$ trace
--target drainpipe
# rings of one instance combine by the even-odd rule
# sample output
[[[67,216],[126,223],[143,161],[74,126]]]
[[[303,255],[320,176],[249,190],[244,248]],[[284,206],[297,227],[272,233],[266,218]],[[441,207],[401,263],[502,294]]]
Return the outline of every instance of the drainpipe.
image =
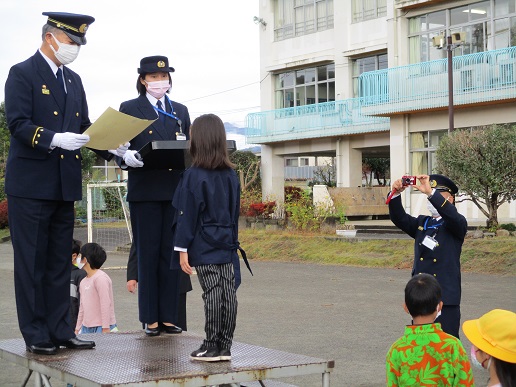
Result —
[[[341,175],[341,162],[340,164],[341,158],[341,151],[340,144],[341,138],[338,138],[336,141],[336,184],[337,188],[342,186]]]

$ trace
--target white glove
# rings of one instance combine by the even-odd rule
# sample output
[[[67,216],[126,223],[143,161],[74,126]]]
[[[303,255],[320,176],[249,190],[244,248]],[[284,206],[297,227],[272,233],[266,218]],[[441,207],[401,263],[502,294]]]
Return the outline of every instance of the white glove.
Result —
[[[145,164],[143,162],[137,159],[137,151],[133,150],[127,150],[123,156],[123,159],[126,165],[133,168],[141,167]]]
[[[108,150],[108,152],[113,154],[114,155],[119,157],[123,157],[130,145],[130,143],[128,142],[124,143],[126,144],[121,145],[116,149],[112,150]]]
[[[63,149],[71,151],[76,150],[80,148],[86,144],[90,139],[89,135],[85,135],[68,132],[62,133],[56,133],[53,138],[50,145],[52,147],[59,147]]]

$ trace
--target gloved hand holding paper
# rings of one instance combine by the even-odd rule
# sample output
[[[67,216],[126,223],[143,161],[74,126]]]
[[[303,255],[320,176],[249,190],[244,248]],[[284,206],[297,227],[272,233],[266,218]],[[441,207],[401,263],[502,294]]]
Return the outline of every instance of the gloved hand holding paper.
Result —
[[[110,107],[82,134],[89,135],[90,139],[86,146],[89,148],[103,150],[117,149],[120,145],[130,141],[156,120],[149,120],[141,119],[125,114]]]

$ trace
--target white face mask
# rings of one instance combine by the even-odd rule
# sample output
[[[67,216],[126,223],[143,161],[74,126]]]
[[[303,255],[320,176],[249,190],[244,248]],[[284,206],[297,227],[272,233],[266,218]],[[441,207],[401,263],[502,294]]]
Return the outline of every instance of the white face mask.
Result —
[[[50,47],[54,53],[57,59],[62,65],[66,65],[72,63],[77,57],[79,53],[80,49],[80,45],[74,45],[62,43],[57,40],[53,34],[51,34],[58,47],[57,52],[50,43]]]
[[[483,366],[486,361],[485,359],[481,364],[477,359],[476,355],[477,349],[476,351],[475,346],[471,345],[470,356],[470,362],[473,367],[482,370],[484,370],[484,366]],[[490,369],[492,357],[491,357],[487,360],[487,364],[485,369],[489,370]]]
[[[430,213],[433,217],[439,217],[440,215],[433,205],[432,205],[429,200],[427,203],[427,208]]]
[[[435,318],[434,321],[439,317],[441,316],[441,309],[440,311],[439,307],[437,307],[437,313]]]
[[[161,99],[164,95],[170,88],[171,86],[168,80],[162,80],[164,81],[160,81],[146,82],[146,89],[148,93],[157,99]]]
[[[82,261],[82,257],[80,256],[79,255],[76,259],[76,264],[79,269],[82,269],[84,267],[85,263],[80,262]]]

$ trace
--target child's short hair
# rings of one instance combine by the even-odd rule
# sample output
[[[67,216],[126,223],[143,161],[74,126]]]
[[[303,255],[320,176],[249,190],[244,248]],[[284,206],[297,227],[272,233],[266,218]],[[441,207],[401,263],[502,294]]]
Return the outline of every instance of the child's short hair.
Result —
[[[430,315],[436,311],[438,305],[441,300],[441,287],[437,280],[431,274],[422,273],[413,276],[408,282],[405,288],[405,303],[409,312],[412,317],[425,316]]]
[[[81,245],[82,247],[82,242],[79,240],[73,239],[72,244],[72,255],[74,254],[78,255],[80,253]]]
[[[103,247],[96,243],[85,243],[81,248],[80,252],[82,257],[86,259],[92,269],[100,269],[105,262],[107,258],[106,252]]]

